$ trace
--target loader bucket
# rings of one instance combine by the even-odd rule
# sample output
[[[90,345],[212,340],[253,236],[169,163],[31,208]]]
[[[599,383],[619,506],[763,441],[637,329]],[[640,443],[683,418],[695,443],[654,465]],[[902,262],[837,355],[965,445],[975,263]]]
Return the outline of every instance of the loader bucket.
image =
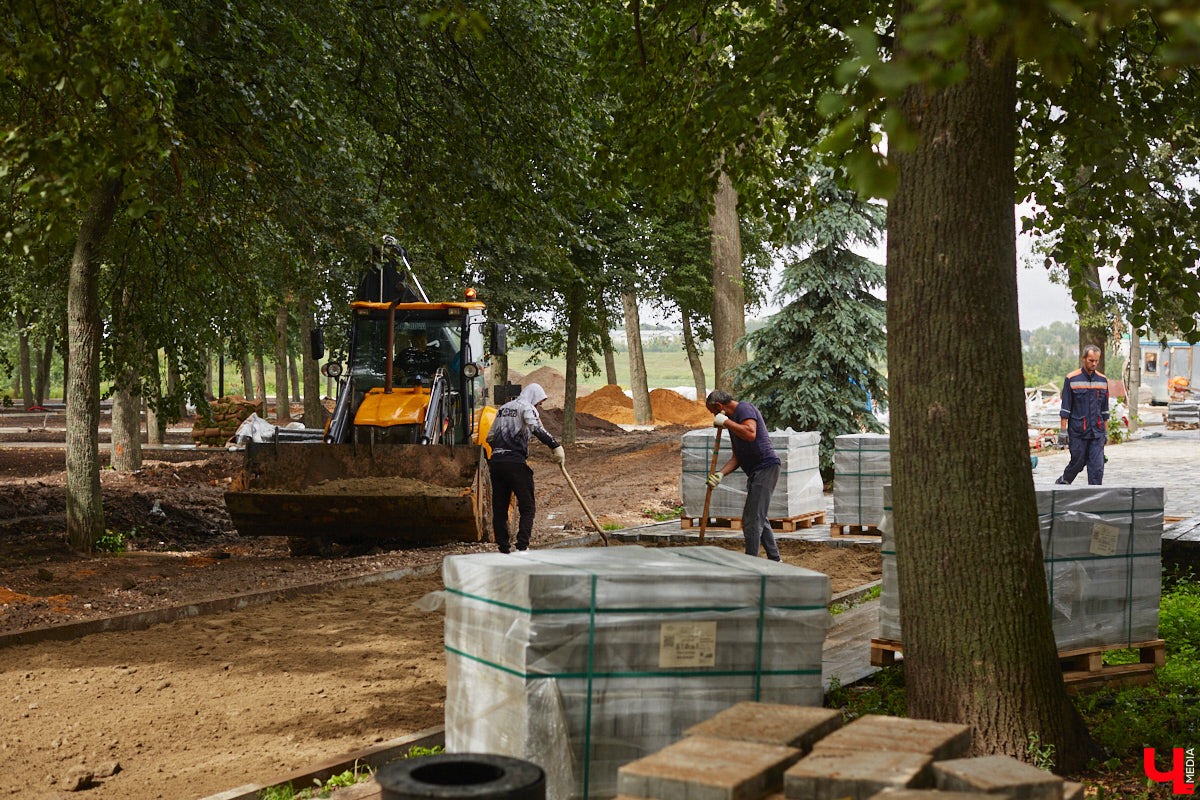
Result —
[[[392,539],[419,546],[459,541],[481,541],[489,528],[486,517],[490,508],[490,483],[486,469],[480,469],[480,448],[400,444],[284,443],[248,444],[243,472],[225,496],[226,506],[238,533],[247,536],[287,536],[355,544]]]

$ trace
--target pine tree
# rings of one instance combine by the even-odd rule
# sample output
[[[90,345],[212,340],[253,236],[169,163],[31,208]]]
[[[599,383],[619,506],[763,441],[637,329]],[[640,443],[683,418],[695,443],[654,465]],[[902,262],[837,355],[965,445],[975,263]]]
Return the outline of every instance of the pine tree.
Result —
[[[772,429],[789,427],[801,431],[821,431],[821,471],[827,479],[831,478],[834,437],[841,434],[884,430],[869,407],[884,402],[887,380],[880,370],[886,356],[885,302],[870,292],[884,283],[884,267],[849,250],[853,242],[876,246],[884,226],[885,209],[859,200],[855,193],[840,186],[831,171],[818,172],[814,187],[815,211],[795,225],[782,280],[781,296],[794,298],[769,320],[765,326],[745,337],[752,357],[735,373],[741,396],[755,403]],[[807,257],[796,258],[804,248],[810,248]]]

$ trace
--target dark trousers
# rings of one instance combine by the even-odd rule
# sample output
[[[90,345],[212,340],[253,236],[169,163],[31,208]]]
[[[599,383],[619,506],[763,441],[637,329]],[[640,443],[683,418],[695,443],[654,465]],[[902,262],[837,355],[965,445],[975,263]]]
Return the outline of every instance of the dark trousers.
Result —
[[[1070,484],[1075,478],[1086,466],[1089,485],[1101,485],[1104,471],[1104,454],[1105,436],[1088,439],[1070,437],[1068,444],[1070,455],[1070,460],[1060,480],[1065,484]]]
[[[534,494],[533,472],[524,462],[489,462],[493,500],[492,507],[495,538],[499,551],[507,554],[510,549],[510,536],[508,520],[511,497],[516,496],[519,512],[519,523],[516,542],[517,550],[526,550],[529,545],[536,510]]]
[[[759,469],[747,476],[747,494],[744,506],[742,520],[746,555],[758,556],[760,539],[768,558],[779,562],[780,556],[768,517],[769,503],[780,474],[781,468],[779,464],[773,464]]]

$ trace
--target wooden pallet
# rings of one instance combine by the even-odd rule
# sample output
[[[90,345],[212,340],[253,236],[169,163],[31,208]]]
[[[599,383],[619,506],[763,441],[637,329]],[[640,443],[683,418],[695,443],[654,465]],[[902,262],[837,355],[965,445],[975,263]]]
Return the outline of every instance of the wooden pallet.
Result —
[[[1155,670],[1165,664],[1165,640],[1158,639],[1142,642],[1089,647],[1059,651],[1059,657],[1068,691],[1076,692],[1082,689],[1104,686],[1124,686],[1145,684],[1153,681]],[[872,639],[870,643],[870,665],[878,667],[890,666],[895,663],[897,654],[902,654],[902,643],[893,640]],[[1103,664],[1103,653],[1107,651],[1133,649],[1140,650],[1139,663],[1131,664],[1107,665]]]
[[[768,520],[773,531],[790,533],[800,529],[825,524],[826,512],[818,511],[786,518]],[[710,517],[706,529],[711,530],[725,530],[738,531],[742,530],[742,523],[741,518]],[[687,530],[700,528],[701,517],[681,517],[681,529]]]
[[[869,537],[882,538],[882,532],[874,525],[852,525],[840,523],[830,523],[830,532],[831,538],[846,538]]]
[[[1200,426],[1196,423],[1187,423],[1171,422],[1166,424],[1166,429],[1174,431],[1183,430],[1195,430]]]

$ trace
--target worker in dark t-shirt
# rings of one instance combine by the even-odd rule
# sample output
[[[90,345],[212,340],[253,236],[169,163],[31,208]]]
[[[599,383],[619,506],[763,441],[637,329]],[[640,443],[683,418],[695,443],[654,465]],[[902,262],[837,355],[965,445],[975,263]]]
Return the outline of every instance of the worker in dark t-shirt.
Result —
[[[781,462],[774,450],[762,415],[754,405],[745,401],[737,402],[725,390],[715,390],[706,397],[706,407],[715,414],[713,427],[729,430],[732,450],[732,456],[726,464],[709,476],[707,481],[710,486],[716,487],[724,476],[729,474],[740,466],[747,476],[747,491],[742,517],[742,524],[746,554],[757,557],[760,540],[768,558],[780,562],[780,556],[767,515],[770,500],[780,474]]]

